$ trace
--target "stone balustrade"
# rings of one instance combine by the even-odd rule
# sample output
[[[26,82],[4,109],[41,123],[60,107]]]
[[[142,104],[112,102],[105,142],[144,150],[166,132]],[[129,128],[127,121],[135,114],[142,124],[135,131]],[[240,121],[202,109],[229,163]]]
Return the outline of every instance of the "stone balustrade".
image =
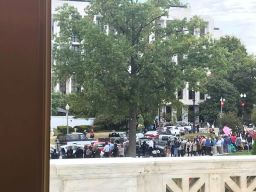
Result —
[[[116,158],[94,159],[67,159],[51,160],[50,173],[50,192],[252,192],[256,191],[256,156],[239,156],[205,157],[160,158]]]

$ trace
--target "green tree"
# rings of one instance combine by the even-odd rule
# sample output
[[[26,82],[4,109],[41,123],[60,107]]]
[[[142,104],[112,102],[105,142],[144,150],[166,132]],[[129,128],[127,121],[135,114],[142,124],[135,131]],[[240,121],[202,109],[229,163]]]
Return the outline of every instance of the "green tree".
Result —
[[[55,18],[61,31],[59,36],[55,37],[54,50],[54,57],[56,62],[54,69],[60,80],[65,79],[74,75],[83,89],[80,100],[84,100],[84,105],[89,109],[93,110],[96,117],[103,114],[107,114],[118,120],[122,119],[128,121],[129,131],[129,147],[128,152],[129,156],[135,156],[136,150],[135,136],[137,123],[139,113],[145,117],[149,114],[149,109],[156,109],[164,102],[176,101],[175,91],[184,87],[185,82],[189,82],[194,91],[200,89],[207,82],[206,73],[208,68],[211,43],[208,36],[197,37],[193,35],[192,31],[197,28],[203,28],[208,24],[196,16],[190,20],[185,19],[180,21],[174,21],[168,24],[166,28],[162,28],[159,24],[160,17],[167,14],[166,9],[172,5],[178,5],[179,1],[173,1],[161,0],[157,1],[149,0],[143,3],[136,1],[110,0],[93,0],[90,8],[89,15],[81,18],[75,9],[65,5],[60,8]],[[79,43],[79,50],[70,50],[72,43],[70,39],[74,34],[77,35]],[[177,57],[178,64],[172,60]],[[92,22],[96,15],[96,23]],[[186,29],[191,33],[186,33]]]
[[[256,142],[255,139],[252,147],[252,152],[251,150],[252,155],[256,155]]]
[[[240,117],[245,112],[244,116],[246,117],[247,121],[250,120],[250,115],[252,112],[256,97],[256,78],[255,80],[256,74],[256,63],[253,57],[247,55],[236,68],[232,70],[231,75],[230,75],[228,80],[233,83],[233,84],[237,89],[239,93],[241,93],[246,94],[246,98],[243,99],[245,104],[244,107],[244,111],[243,108],[240,102],[238,102],[238,105],[237,105]],[[238,97],[238,101],[242,99]]]
[[[229,82],[236,88],[239,93],[244,93],[247,95],[245,101],[245,110],[248,117],[250,117],[255,99],[256,99],[256,93],[255,89],[256,83],[255,77],[256,73],[256,64],[255,57],[248,55],[245,47],[238,38],[231,36],[225,36],[216,41],[216,47],[220,47],[224,49],[223,54],[226,61],[226,68],[221,69],[224,71],[222,78],[225,78]],[[242,108],[239,101],[241,99],[237,95],[237,109],[239,115],[242,116]]]
[[[237,113],[237,98],[239,98],[239,93],[235,87],[229,82],[226,79],[213,76],[209,77],[208,82],[206,88],[209,91],[207,92],[210,96],[210,98],[205,101],[206,102],[201,103],[199,107],[200,107],[199,114],[204,120],[212,124],[212,123],[216,122],[217,119],[220,113],[220,101],[221,97],[225,99],[223,110],[223,113],[228,112],[233,112]]]
[[[226,99],[224,108],[224,112],[234,112],[241,117],[243,112],[240,101],[240,93],[244,93],[247,95],[245,99],[245,115],[249,119],[253,106],[255,99],[255,83],[256,85],[255,76],[256,63],[254,57],[248,55],[244,46],[238,38],[230,36],[225,36],[214,42],[210,63],[210,67],[211,75],[208,80],[206,87],[206,93],[210,94],[211,98],[212,99],[208,100],[200,105],[200,116],[207,121],[212,123],[212,122],[216,121],[219,112],[220,104],[219,100],[221,96]]]
[[[251,120],[254,125],[256,125],[256,108],[253,108],[253,110],[251,116]]]
[[[51,95],[52,99],[51,97],[51,115],[58,115],[58,108],[66,109],[65,108],[66,103],[67,105],[66,100],[66,96],[60,93],[54,93],[54,91]]]
[[[222,115],[222,118],[218,117],[217,121],[218,123],[224,125],[222,126],[227,126],[232,129],[233,134],[234,133],[236,133],[239,131],[237,130],[242,131],[243,129],[242,119],[237,117],[237,114],[233,112],[227,112]]]

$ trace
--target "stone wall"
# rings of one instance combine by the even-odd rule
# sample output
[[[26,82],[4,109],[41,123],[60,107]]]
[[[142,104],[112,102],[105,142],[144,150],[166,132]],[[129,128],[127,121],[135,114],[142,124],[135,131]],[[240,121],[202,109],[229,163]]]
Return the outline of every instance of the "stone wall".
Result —
[[[194,157],[172,158],[119,158],[97,159],[69,159],[51,160],[50,177],[50,192],[226,192],[251,192],[256,191],[256,156],[227,156],[225,157]]]

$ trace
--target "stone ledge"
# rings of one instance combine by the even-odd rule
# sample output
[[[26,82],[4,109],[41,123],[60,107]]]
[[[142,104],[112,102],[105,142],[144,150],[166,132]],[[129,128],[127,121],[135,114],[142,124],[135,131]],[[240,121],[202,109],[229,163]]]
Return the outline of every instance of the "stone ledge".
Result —
[[[124,191],[125,192],[166,192],[166,187],[177,189],[177,186],[169,179],[176,178],[180,178],[184,187],[185,192],[188,188],[188,179],[193,178],[199,178],[198,183],[193,189],[203,183],[210,192],[220,192],[224,191],[227,182],[234,187],[238,187],[231,183],[230,177],[234,176],[243,178],[247,178],[250,176],[256,176],[256,156],[234,156],[214,157],[207,156],[203,157],[192,157],[170,158],[113,158],[91,159],[68,159],[50,160],[50,174],[50,192],[80,192],[84,191],[89,192],[99,192],[103,191],[120,192]],[[214,186],[214,182],[221,186],[217,189],[211,189],[211,186]]]

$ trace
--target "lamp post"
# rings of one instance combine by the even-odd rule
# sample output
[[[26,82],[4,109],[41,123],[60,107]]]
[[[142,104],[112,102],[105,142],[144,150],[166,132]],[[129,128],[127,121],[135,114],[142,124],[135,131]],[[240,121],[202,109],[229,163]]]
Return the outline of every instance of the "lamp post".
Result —
[[[59,139],[56,139],[56,146],[58,154],[60,154],[60,152],[59,147],[60,143]]]
[[[193,96],[193,131],[195,128],[195,91],[192,92]]]
[[[69,130],[68,119],[68,115],[70,107],[68,104],[67,104],[65,108],[66,110],[67,124],[67,134],[69,134]]]
[[[244,116],[245,102],[246,94],[245,93],[241,93],[240,96],[241,100],[242,114],[242,120],[244,123]]]
[[[220,124],[222,128],[222,123],[223,109],[225,100],[226,99],[221,97],[220,100]]]

